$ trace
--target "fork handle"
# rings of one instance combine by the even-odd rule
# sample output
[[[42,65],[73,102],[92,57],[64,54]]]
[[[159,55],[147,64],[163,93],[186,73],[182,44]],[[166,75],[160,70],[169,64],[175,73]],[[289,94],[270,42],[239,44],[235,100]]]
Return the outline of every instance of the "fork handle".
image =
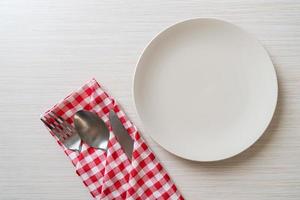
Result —
[[[81,139],[78,134],[74,134],[64,142],[64,144],[68,149],[80,152],[81,150],[82,145],[81,144]]]

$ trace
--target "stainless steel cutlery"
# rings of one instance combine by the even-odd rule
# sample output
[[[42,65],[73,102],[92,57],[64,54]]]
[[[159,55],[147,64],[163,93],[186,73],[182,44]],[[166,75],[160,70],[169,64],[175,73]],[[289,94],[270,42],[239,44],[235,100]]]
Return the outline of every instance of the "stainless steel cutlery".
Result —
[[[116,113],[112,110],[111,110],[109,114],[109,117],[113,132],[117,139],[123,149],[123,150],[129,159],[130,161],[132,158],[132,154],[134,145],[134,141],[133,140],[129,135],[127,131],[120,120]]]
[[[44,124],[49,128],[64,145],[68,149],[77,151],[81,151],[81,139],[78,133],[75,129],[75,128],[54,112],[50,112],[49,114],[49,118],[42,117],[41,119]]]
[[[74,116],[74,124],[75,128],[80,136],[82,140],[90,146],[106,151],[109,139],[109,130],[104,122],[96,113],[85,110],[79,110]]]
[[[109,139],[109,130],[104,122],[96,113],[85,110],[79,110],[74,116],[74,127],[63,119],[54,112],[50,112],[47,118],[43,116],[41,119],[43,122],[57,137],[68,149],[77,151],[81,152],[81,140],[88,144],[89,146],[106,151]],[[109,113],[109,118],[112,128],[113,132],[125,153],[130,160],[132,159],[132,155],[134,144],[134,142],[130,136],[115,112],[112,109]]]

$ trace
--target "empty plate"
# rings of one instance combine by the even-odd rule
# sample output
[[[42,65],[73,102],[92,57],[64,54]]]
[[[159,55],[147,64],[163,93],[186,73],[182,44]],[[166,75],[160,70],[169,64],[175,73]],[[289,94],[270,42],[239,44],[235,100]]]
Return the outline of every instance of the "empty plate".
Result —
[[[157,35],[145,49],[137,65],[134,80],[134,98],[137,111],[147,134],[168,151],[186,159],[201,161],[214,161],[224,159],[238,154],[253,144],[264,132],[271,120],[276,106],[278,89],[276,74],[272,63],[266,51],[256,39],[237,26],[224,21],[213,19],[192,19],[173,25]]]

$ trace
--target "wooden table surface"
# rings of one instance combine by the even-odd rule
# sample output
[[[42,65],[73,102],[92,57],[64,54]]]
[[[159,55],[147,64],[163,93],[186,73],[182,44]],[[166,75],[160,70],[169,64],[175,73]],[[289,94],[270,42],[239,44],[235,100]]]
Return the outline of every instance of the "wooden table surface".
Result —
[[[170,174],[186,198],[193,200],[199,199],[214,200],[224,199],[237,200],[269,199],[300,200],[300,17],[300,0],[252,0],[247,1],[237,0],[166,1],[156,0],[149,1],[141,0],[123,1],[109,0],[0,0],[0,89],[1,93],[0,104],[0,200],[24,200],[57,199],[72,200],[91,199],[90,195],[74,172],[72,165],[39,120],[40,114],[67,94],[94,76],[119,102],[132,120],[140,129],[148,142]],[[257,37],[269,52],[276,69],[279,81],[279,99],[276,113],[270,127],[259,141],[245,152],[233,158],[223,161],[211,163],[192,162],[175,157],[163,149],[149,138],[135,112],[132,95],[132,79],[136,63],[144,47],[155,35],[166,27],[179,21],[196,17],[212,17],[227,20],[240,26]]]

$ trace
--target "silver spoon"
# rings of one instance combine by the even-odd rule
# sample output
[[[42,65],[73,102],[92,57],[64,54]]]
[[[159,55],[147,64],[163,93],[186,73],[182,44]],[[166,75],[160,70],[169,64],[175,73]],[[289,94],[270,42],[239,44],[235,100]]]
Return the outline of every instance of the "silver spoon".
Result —
[[[79,110],[74,116],[74,126],[82,140],[90,146],[96,148],[106,151],[109,139],[109,131],[106,125],[102,119],[95,113],[85,110]]]

